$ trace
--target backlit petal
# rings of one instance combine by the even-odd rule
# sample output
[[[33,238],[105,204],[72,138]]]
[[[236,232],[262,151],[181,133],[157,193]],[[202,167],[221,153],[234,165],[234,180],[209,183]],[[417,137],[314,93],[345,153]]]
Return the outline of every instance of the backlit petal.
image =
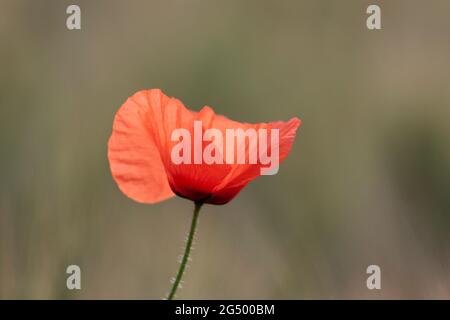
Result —
[[[150,203],[158,202],[174,196],[169,185],[165,169],[154,137],[155,131],[153,127],[156,119],[153,119],[155,109],[162,109],[171,100],[159,90],[145,90],[137,93],[128,99],[121,107],[115,116],[112,133],[108,145],[108,156],[112,175],[122,192],[131,198],[139,202]],[[151,94],[153,99],[149,100],[144,97]]]
[[[216,189],[214,193],[214,199],[211,200],[218,205],[229,201],[238,194],[240,190],[244,188],[247,184],[257,177],[261,175],[261,164],[256,165],[236,165],[233,169],[220,185]],[[290,152],[294,141],[297,129],[301,126],[301,120],[295,117],[286,122],[279,121],[267,124],[263,123],[256,125],[254,125],[256,129],[260,128],[273,129],[279,129],[279,164],[282,163]]]

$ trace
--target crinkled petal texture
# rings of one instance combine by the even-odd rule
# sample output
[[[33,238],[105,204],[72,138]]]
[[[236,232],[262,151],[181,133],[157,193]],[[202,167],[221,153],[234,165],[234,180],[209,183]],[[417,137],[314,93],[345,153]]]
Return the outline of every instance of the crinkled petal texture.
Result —
[[[297,130],[302,123],[297,117],[285,122],[278,122],[254,124],[240,123],[214,113],[211,108],[205,107],[199,112],[190,111],[177,99],[168,97],[159,89],[138,91],[124,103],[116,114],[108,147],[108,156],[112,174],[121,191],[134,200],[146,203],[155,203],[171,197],[175,194],[194,201],[215,204],[225,204],[233,198],[251,181],[261,174],[261,168],[267,167],[267,161],[264,165],[257,156],[257,162],[250,161],[250,153],[260,156],[259,150],[255,150],[260,144],[262,137],[258,135],[249,135],[242,139],[234,139],[234,161],[226,161],[227,145],[226,139],[229,129],[244,132],[252,128],[256,133],[260,129],[267,129],[267,145],[266,156],[270,155],[275,145],[279,151],[279,164],[283,161],[290,152]],[[172,151],[185,137],[179,140],[171,138],[175,129],[186,131],[191,140],[185,143],[190,147],[190,161],[179,163],[172,161]],[[206,148],[215,150],[210,154],[222,157],[223,161],[218,161],[206,163],[203,156]],[[270,142],[272,129],[278,129],[279,137],[272,145]],[[213,128],[216,134],[206,140],[203,134]],[[198,126],[201,122],[201,133],[198,137]],[[217,133],[223,137],[218,141]]]

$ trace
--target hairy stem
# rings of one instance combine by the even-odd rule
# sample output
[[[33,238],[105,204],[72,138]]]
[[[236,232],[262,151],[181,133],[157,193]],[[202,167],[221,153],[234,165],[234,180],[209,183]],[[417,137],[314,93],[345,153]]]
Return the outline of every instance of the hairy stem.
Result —
[[[183,257],[176,277],[170,292],[167,299],[172,300],[175,295],[182,278],[185,269],[188,261],[193,241],[197,223],[200,210],[202,203],[197,202],[196,201],[191,224]]]

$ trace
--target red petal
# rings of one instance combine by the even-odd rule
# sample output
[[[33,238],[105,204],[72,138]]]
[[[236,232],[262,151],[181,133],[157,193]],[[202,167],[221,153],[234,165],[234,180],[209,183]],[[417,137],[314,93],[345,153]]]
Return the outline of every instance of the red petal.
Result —
[[[169,185],[166,173],[154,136],[155,132],[152,127],[157,119],[153,118],[155,109],[160,110],[172,100],[157,89],[140,91],[128,99],[121,107],[115,116],[112,133],[108,145],[108,156],[112,175],[122,192],[136,201],[147,203],[155,203],[174,196]]]
[[[196,201],[202,201],[206,203],[217,204],[223,204],[228,202],[238,194],[240,190],[250,182],[261,174],[261,165],[259,164],[188,164],[182,164],[174,165],[168,157],[169,161],[165,163],[171,185],[174,191],[181,196]],[[279,129],[279,157],[280,163],[284,160],[289,153],[295,137],[296,130],[300,126],[301,122],[298,118],[294,118],[287,122],[279,122],[254,124],[242,123],[234,121],[220,115],[216,115],[210,107],[205,107],[198,113],[193,112],[195,119],[190,120],[193,121],[185,124],[187,129],[191,132],[191,137],[193,137],[193,122],[194,120],[202,120],[203,132],[209,128],[214,128],[220,130],[225,137],[226,129],[241,129],[245,130],[251,128],[256,130],[264,128],[267,129]],[[248,141],[246,147],[246,155],[248,160]]]
[[[170,183],[174,191],[180,196],[196,201],[203,201],[211,197],[215,187],[225,178],[232,168],[232,165],[224,164],[205,164],[202,159],[203,164],[174,164],[171,160],[169,155],[166,159],[165,164],[168,174]],[[212,109],[208,107],[204,107],[200,112],[195,112],[191,111],[191,116],[189,121],[183,123],[182,127],[186,129],[190,132],[192,141],[194,138],[194,121],[202,121],[203,131],[211,127],[222,129],[214,125],[214,122],[217,117],[214,113]],[[194,153],[193,140],[192,142],[192,158]],[[205,142],[202,145],[202,153],[205,146]],[[235,126],[229,124],[228,128]],[[172,148],[169,148],[169,153]],[[230,123],[232,121],[227,119]],[[176,143],[172,143],[172,146]]]
[[[233,169],[220,185],[217,186],[214,194],[214,198],[210,200],[216,204],[222,204],[228,202],[233,198],[250,182],[261,174],[261,164],[256,165],[236,165]],[[266,124],[262,123],[257,125],[248,125],[256,128],[279,129],[279,163],[281,164],[290,152],[295,138],[297,129],[301,126],[301,120],[295,117],[286,122],[279,121]]]

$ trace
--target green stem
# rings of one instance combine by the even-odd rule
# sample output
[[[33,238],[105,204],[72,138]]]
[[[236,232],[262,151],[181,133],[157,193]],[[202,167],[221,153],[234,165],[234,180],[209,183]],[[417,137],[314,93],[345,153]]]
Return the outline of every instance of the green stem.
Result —
[[[194,237],[196,227],[200,210],[202,203],[195,202],[195,206],[192,220],[184,253],[179,269],[171,290],[168,296],[167,300],[172,300],[174,297],[182,278],[185,269],[188,261]]]

